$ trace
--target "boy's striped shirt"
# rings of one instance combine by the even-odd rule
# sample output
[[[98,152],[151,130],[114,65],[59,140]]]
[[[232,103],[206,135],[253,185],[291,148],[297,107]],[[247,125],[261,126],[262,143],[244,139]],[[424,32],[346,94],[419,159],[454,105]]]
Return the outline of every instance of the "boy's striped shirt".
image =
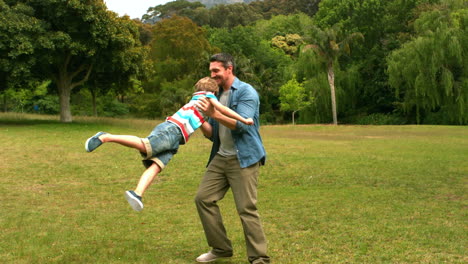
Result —
[[[208,98],[212,100],[217,100],[216,96],[212,92],[200,91],[195,93],[194,93],[190,101],[181,108],[173,115],[165,119],[169,122],[173,123],[179,127],[182,133],[185,142],[187,142],[192,133],[203,124],[207,118],[202,111],[197,108],[195,104],[200,98],[204,97]]]

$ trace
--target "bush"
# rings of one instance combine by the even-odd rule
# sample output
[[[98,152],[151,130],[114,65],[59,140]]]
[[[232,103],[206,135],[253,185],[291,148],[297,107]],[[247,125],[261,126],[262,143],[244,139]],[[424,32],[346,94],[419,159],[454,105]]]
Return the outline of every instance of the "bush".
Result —
[[[395,114],[374,113],[369,115],[363,116],[356,119],[356,124],[363,125],[400,125],[405,124],[405,122],[403,118]]]
[[[110,91],[108,94],[98,96],[96,100],[96,107],[97,115],[103,117],[119,117],[127,115],[129,112],[129,107],[127,104],[119,102],[116,95]],[[82,116],[93,116],[92,98],[90,93],[87,89],[83,89],[76,94],[72,95],[71,102],[72,114]]]
[[[98,109],[98,113],[100,113],[100,116],[107,117],[121,117],[127,115],[129,112],[129,107],[127,104],[119,102],[118,100],[114,99],[112,100],[105,100],[99,105]]]
[[[465,125],[468,123],[462,118],[458,119],[454,116],[448,111],[444,108],[443,108],[436,112],[431,112],[427,113],[423,120],[422,124],[446,125]]]

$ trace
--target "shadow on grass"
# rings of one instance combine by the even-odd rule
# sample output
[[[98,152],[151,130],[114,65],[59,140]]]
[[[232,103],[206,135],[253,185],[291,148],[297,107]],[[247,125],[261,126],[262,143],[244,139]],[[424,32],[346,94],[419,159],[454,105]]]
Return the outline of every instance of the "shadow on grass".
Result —
[[[0,119],[0,126],[4,125],[13,126],[24,126],[39,125],[58,124],[64,124],[62,123],[61,123],[57,120],[35,120],[27,119],[17,120],[19,119],[14,120],[10,120]]]

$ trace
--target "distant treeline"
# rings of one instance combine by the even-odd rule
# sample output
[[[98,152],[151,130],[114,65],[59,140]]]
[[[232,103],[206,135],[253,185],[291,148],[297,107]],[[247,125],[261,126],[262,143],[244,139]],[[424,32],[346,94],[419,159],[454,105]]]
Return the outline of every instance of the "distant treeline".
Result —
[[[281,0],[247,1],[230,4],[214,4],[180,0],[153,7],[140,19],[121,17],[106,8],[104,1],[0,0],[0,103],[3,111],[34,112],[60,115],[63,122],[72,122],[72,115],[127,116],[150,118],[161,118],[171,114],[189,98],[196,80],[208,74],[208,59],[210,55],[221,51],[231,53],[236,59],[236,73],[239,78],[252,84],[260,94],[262,123],[270,124],[295,122],[302,123],[381,124],[443,124],[466,125],[468,121],[468,3],[463,0],[401,0],[387,1],[365,0]]]

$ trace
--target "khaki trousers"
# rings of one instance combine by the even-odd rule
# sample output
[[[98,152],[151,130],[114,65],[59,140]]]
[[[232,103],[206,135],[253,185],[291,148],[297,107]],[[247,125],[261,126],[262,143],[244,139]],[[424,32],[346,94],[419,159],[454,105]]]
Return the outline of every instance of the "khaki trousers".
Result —
[[[210,163],[198,190],[195,200],[197,208],[205,233],[209,246],[212,247],[212,253],[221,257],[227,257],[232,256],[232,245],[230,240],[228,239],[217,202],[224,197],[229,188],[231,187],[237,211],[240,217],[244,232],[249,262],[257,264],[264,263],[270,263],[270,260],[266,253],[267,249],[267,245],[266,238],[263,231],[256,205],[257,199],[257,180],[259,172],[259,162],[247,168],[240,168],[238,160],[236,156],[230,157],[224,157],[217,154]]]

